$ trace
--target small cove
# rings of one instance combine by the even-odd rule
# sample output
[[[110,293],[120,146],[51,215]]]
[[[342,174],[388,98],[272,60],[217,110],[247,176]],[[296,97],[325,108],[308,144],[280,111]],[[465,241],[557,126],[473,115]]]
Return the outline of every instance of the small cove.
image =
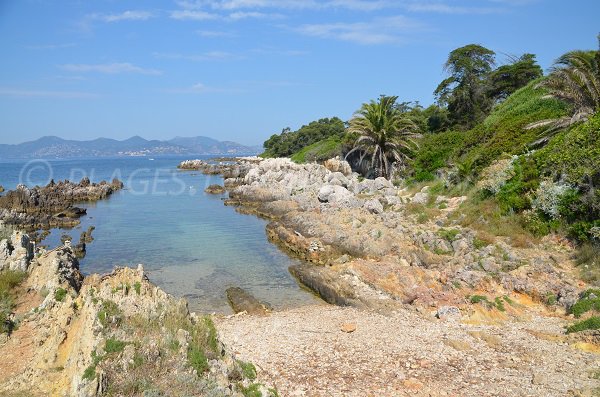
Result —
[[[266,221],[250,215],[238,214],[233,207],[223,206],[222,195],[211,195],[203,192],[209,184],[222,183],[221,177],[205,175],[198,172],[176,170],[177,163],[189,157],[168,157],[152,160],[140,158],[61,160],[50,161],[51,175],[42,167],[31,172],[23,171],[26,162],[0,162],[0,182],[7,190],[12,189],[25,177],[27,185],[46,184],[50,175],[56,181],[64,179],[78,181],[85,175],[95,182],[116,177],[125,182],[125,189],[102,201],[79,205],[87,209],[87,215],[81,218],[81,225],[71,230],[54,230],[43,243],[51,247],[59,245],[61,233],[68,233],[77,242],[80,234],[90,226],[94,226],[93,242],[88,245],[86,257],[80,261],[81,269],[85,274],[109,272],[115,266],[135,266],[142,263],[150,279],[166,291],[178,297],[186,297],[192,310],[203,312],[232,313],[225,298],[225,289],[231,286],[239,286],[249,291],[259,299],[268,302],[276,309],[280,309],[318,302],[317,298],[300,287],[287,270],[290,265],[300,263],[282,252],[267,240],[265,229]]]

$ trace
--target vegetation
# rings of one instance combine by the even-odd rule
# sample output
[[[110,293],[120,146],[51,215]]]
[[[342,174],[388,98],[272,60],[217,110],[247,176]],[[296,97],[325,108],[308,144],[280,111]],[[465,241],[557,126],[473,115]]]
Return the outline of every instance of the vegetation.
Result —
[[[303,126],[298,131],[292,131],[288,128],[284,128],[281,133],[272,135],[264,144],[265,152],[260,156],[267,157],[288,157],[306,147],[325,139],[334,137],[341,138],[344,134],[345,126],[342,120],[336,117],[330,118],[325,118],[315,121]]]
[[[438,85],[434,93],[441,104],[447,104],[448,109],[452,123],[457,126],[466,129],[472,128],[475,124],[483,119],[491,107],[492,101],[486,94],[486,78],[493,69],[495,52],[474,43],[456,49],[451,52],[443,68],[451,75]]]
[[[121,341],[111,337],[112,338],[110,338],[106,340],[104,349],[107,354],[112,353],[117,353],[122,352],[127,344],[127,342]]]
[[[334,157],[342,155],[342,139],[336,135],[314,143],[303,148],[291,156],[291,160],[297,163],[316,162],[321,162]]]
[[[578,301],[570,308],[570,312],[577,318],[587,312],[592,311],[600,312],[600,289],[588,289],[583,293]]]
[[[0,333],[6,333],[10,334],[16,325],[14,321],[11,317],[12,312],[15,306],[14,295],[14,291],[17,286],[23,282],[27,275],[25,272],[12,270],[6,270],[1,272],[0,273]]]
[[[106,328],[112,325],[117,326],[121,323],[123,314],[121,310],[115,302],[110,300],[102,300],[102,306],[97,316],[100,323],[104,328]]]
[[[360,164],[366,157],[370,158],[370,168],[375,171],[375,177],[382,176],[389,179],[392,172],[392,163],[396,162],[399,166],[403,166],[409,158],[409,153],[416,148],[414,140],[417,136],[416,132],[417,128],[415,124],[395,107],[397,96],[381,96],[377,102],[373,101],[364,104],[355,114],[349,123],[348,133],[358,135],[353,148],[346,154],[346,158],[355,152],[360,153]]]
[[[244,378],[251,380],[255,380],[257,375],[256,369],[254,365],[251,363],[240,361],[238,361],[239,364],[242,371],[242,374]]]
[[[62,288],[58,288],[56,291],[55,289],[54,298],[57,302],[62,302],[66,296],[68,291]]]
[[[600,317],[594,316],[582,321],[575,323],[567,328],[566,333],[572,333],[579,332],[587,330],[593,330],[600,329]]]
[[[586,120],[600,108],[600,46],[598,51],[571,51],[558,58],[549,77],[540,84],[549,91],[551,96],[560,100],[570,106],[571,112],[561,118],[545,119],[532,124],[527,128],[546,127],[544,140],[554,132],[579,122]]]

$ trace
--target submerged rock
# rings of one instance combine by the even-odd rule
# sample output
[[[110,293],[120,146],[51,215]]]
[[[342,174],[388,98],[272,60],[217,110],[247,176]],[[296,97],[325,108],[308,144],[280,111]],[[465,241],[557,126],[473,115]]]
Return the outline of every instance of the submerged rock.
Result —
[[[229,303],[235,313],[245,312],[252,315],[264,315],[268,313],[267,307],[245,290],[239,287],[231,287],[226,290],[226,295]]]

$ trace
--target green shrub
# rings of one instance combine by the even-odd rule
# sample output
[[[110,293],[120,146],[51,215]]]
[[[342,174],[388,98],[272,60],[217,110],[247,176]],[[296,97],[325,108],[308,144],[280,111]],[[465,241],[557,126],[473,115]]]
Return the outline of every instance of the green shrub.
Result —
[[[134,290],[135,290],[137,295],[140,295],[141,293],[141,283],[139,282],[135,282],[134,285]]]
[[[456,238],[456,236],[460,234],[460,230],[456,229],[445,229],[441,228],[443,229],[438,230],[438,235],[442,238],[450,242],[453,242]]]
[[[486,296],[478,295],[474,295],[469,298],[469,299],[472,304],[475,304],[480,303],[482,302],[487,303],[489,302],[487,297]]]
[[[65,298],[67,294],[67,290],[66,290],[62,288],[57,288],[59,289],[55,290],[54,297],[55,300],[59,302],[62,302]]]
[[[188,364],[197,372],[198,376],[209,370],[208,359],[204,351],[200,347],[196,346],[190,346],[188,350],[187,355]]]
[[[101,308],[99,311],[97,316],[102,326],[106,328],[111,324],[117,326],[121,323],[122,319],[122,312],[118,306],[114,301],[108,300],[103,300]]]
[[[96,376],[96,366],[94,365],[89,365],[84,371],[82,378],[85,380],[91,380],[95,378]]]
[[[106,353],[117,353],[122,352],[127,344],[127,342],[121,341],[111,337],[112,338],[110,338],[106,340],[104,349]]]
[[[243,374],[244,378],[251,380],[255,380],[257,375],[256,369],[254,365],[253,364],[248,362],[238,361],[238,365],[239,364]]]
[[[447,167],[449,160],[455,152],[457,148],[461,146],[464,138],[464,132],[449,131],[447,132],[425,134],[419,142],[419,148],[415,154],[411,164],[413,171],[413,180],[417,182],[430,181],[434,180],[436,171],[443,168]]]
[[[11,333],[16,325],[10,318],[10,316],[15,306],[14,295],[14,289],[26,278],[27,274],[26,272],[11,270],[7,270],[0,272],[0,333]]]
[[[253,383],[255,384],[252,384],[247,387],[241,386],[241,391],[243,396],[246,397],[263,397],[260,389],[261,385],[257,383]]]
[[[588,319],[574,324],[568,327],[566,332],[569,333],[580,332],[586,330],[593,330],[600,329],[600,317],[595,316]]]

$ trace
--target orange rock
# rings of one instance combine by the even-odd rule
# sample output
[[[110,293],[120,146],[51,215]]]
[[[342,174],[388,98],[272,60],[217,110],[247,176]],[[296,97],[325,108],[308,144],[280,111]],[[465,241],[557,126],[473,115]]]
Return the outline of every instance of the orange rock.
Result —
[[[410,378],[403,381],[403,383],[404,387],[411,390],[420,390],[423,386],[423,384],[416,379],[414,378]]]
[[[356,325],[352,323],[345,323],[341,325],[341,330],[346,333],[351,333],[355,331],[356,329]]]

